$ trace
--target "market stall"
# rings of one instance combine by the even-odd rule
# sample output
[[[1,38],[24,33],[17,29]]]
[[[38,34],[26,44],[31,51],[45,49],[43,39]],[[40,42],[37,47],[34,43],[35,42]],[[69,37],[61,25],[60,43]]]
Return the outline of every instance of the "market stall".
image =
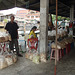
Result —
[[[58,31],[56,36],[56,30],[54,29],[50,31],[48,31],[48,43],[49,43],[49,47],[50,47],[49,52],[50,53],[51,57],[50,59],[52,59],[52,51],[54,52],[56,47],[55,38],[57,36],[57,48],[58,50],[65,49],[66,48],[66,50],[67,50],[67,47],[70,52],[70,46],[71,46],[71,49],[73,47],[74,48],[74,40],[71,33],[69,32],[69,35],[68,32],[66,28],[61,27],[59,28],[58,26],[57,29]],[[61,51],[63,53],[63,51]],[[66,52],[67,52],[67,51]],[[67,53],[66,54],[67,54]]]
[[[8,33],[4,32],[0,32],[0,69],[6,68],[7,67],[13,64],[17,61],[17,56],[13,53],[9,53],[9,42],[11,39],[10,35]]]

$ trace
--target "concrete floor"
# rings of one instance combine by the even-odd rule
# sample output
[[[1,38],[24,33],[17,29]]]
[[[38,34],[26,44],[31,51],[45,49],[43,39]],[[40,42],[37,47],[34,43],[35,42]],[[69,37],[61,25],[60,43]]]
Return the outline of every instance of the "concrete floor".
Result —
[[[24,58],[26,57],[24,55],[22,58],[20,57],[17,63],[11,66],[9,66],[9,67],[2,70],[0,70],[0,75],[54,75],[54,60],[50,61],[52,62],[48,61],[46,62],[48,63],[41,63],[38,65],[31,62],[30,60]],[[65,57],[61,59],[57,64],[57,75],[75,75],[75,50],[71,50],[70,54],[65,56],[63,56]]]

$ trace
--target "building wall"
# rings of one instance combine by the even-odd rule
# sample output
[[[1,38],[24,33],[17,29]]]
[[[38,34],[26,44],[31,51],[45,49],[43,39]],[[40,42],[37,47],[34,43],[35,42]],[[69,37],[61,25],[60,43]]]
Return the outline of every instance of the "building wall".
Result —
[[[19,10],[18,12],[17,10],[16,16],[16,20],[18,20],[19,21],[19,24],[22,24],[20,22],[23,22],[24,20],[24,23],[31,23],[32,20],[35,20],[40,21],[40,13],[36,11],[30,10]]]

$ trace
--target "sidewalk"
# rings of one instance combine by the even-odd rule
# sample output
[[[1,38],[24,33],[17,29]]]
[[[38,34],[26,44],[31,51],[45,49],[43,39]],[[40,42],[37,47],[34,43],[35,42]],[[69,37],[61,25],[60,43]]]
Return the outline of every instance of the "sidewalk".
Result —
[[[51,64],[49,60],[47,63],[41,63],[38,65],[31,62],[30,60],[24,58],[26,57],[24,55],[23,58],[19,58],[18,62],[15,64],[11,66],[9,66],[9,67],[2,70],[0,70],[0,75],[54,75],[54,60],[51,61]],[[75,50],[71,50],[70,54],[65,56],[63,56],[65,57],[61,59],[57,64],[57,75],[75,75]]]

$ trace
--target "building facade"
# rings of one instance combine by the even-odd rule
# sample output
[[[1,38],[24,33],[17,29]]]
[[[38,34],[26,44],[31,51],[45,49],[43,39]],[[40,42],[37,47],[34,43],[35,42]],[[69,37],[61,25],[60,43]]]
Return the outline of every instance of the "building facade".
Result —
[[[21,10],[17,11],[15,18],[16,17],[15,19],[17,20],[19,25],[23,25],[27,23],[35,23],[36,21],[40,21],[40,12],[31,10],[28,10],[24,9],[26,10]]]

